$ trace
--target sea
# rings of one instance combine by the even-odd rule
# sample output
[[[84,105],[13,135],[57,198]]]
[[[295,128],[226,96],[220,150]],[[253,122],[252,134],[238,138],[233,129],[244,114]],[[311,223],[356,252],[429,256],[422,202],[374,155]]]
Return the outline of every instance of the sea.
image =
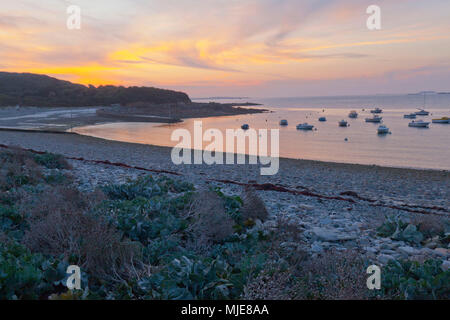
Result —
[[[180,123],[172,124],[150,123],[109,123],[75,128],[74,131],[80,134],[117,141],[173,147],[179,142],[170,140],[175,129],[186,129],[194,136],[194,121],[202,121],[202,130],[213,128],[220,130],[224,136],[227,129],[239,129],[244,122],[254,129],[279,129],[279,153],[281,157],[301,159],[407,168],[450,170],[450,124],[439,124],[431,123],[433,118],[450,117],[450,94],[425,94],[316,97],[257,98],[220,98],[202,99],[198,101],[232,102],[237,103],[252,102],[262,104],[255,107],[270,110],[264,113],[195,119],[187,119]],[[402,116],[419,110],[424,109],[430,112],[430,116],[417,116],[417,120],[421,119],[430,123],[429,128],[416,128],[407,126],[410,121]],[[377,107],[381,109],[382,124],[391,129],[389,134],[381,135],[377,133],[378,123],[365,123],[365,118],[372,117],[371,110]],[[314,125],[314,129],[310,131],[296,130],[296,124],[305,123]],[[347,116],[352,109],[358,113],[358,118],[352,119]],[[342,120],[348,121],[348,127],[339,127],[338,122]],[[278,124],[283,119],[288,120],[288,126],[283,127]],[[319,117],[326,117],[326,122],[318,121]],[[207,146],[210,142],[204,142],[203,148]]]

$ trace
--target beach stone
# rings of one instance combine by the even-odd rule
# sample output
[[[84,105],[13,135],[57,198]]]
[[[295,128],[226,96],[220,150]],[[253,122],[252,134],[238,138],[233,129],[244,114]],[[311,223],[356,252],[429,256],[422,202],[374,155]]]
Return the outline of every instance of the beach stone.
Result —
[[[396,251],[388,249],[382,249],[381,252],[382,254],[393,255],[397,253]]]
[[[364,250],[368,252],[370,252],[376,254],[379,250],[377,248],[371,247],[364,247]]]
[[[398,248],[399,251],[408,255],[413,255],[417,253],[417,250],[412,247],[408,246],[402,246]]]
[[[434,249],[435,250],[433,251],[437,254],[445,257],[450,255],[450,249],[442,248],[438,248]]]
[[[320,224],[324,225],[328,225],[332,223],[332,219],[331,219],[327,217],[319,220]]]
[[[366,237],[364,237],[359,240],[360,245],[370,246],[369,245],[371,244],[370,240]]]
[[[320,240],[333,242],[334,241],[341,241],[357,239],[355,235],[347,234],[343,234],[339,233],[334,230],[327,229],[318,227],[313,227],[312,231]]]
[[[314,211],[315,207],[310,205],[303,204],[299,204],[298,207],[301,209],[308,211]]]
[[[419,250],[421,254],[423,254],[427,256],[431,256],[434,255],[435,251],[434,253],[434,250],[427,248],[423,248]]]
[[[276,222],[277,221],[270,220],[264,223],[264,227],[270,229],[277,229],[278,225]]]
[[[434,249],[438,247],[438,244],[435,242],[430,242],[426,244],[425,245],[426,248]]]
[[[311,251],[317,253],[323,252],[323,247],[320,242],[316,242],[318,241],[314,242],[311,246]]]
[[[441,269],[444,271],[448,271],[450,268],[450,261],[447,260],[442,262],[444,263],[441,265]]]
[[[384,254],[380,254],[377,258],[378,258],[378,261],[385,265],[386,264],[391,260],[395,260],[395,258],[391,255]]]

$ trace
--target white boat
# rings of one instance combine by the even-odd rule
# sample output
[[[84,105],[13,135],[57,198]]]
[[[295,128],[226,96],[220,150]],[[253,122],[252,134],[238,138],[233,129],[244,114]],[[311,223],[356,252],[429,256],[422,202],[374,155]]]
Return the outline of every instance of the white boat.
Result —
[[[366,117],[365,122],[377,123],[380,123],[382,121],[382,117],[380,117],[376,115],[375,115],[371,118],[367,118]]]
[[[244,130],[248,130],[249,129],[249,125],[248,124],[244,124],[240,127]]]
[[[429,124],[429,122],[425,122],[421,120],[415,121],[413,119],[413,121],[409,123],[409,127],[413,127],[428,128]]]
[[[318,120],[318,121],[323,122],[327,121],[326,117],[320,117]]]
[[[307,124],[309,123],[304,123],[302,124],[298,124],[296,128],[299,130],[311,130],[315,127],[312,125]]]
[[[281,126],[287,126],[288,125],[288,121],[286,120],[281,120],[280,123]]]
[[[450,118],[446,117],[443,117],[439,119],[432,119],[432,123],[446,123],[446,124],[450,123]]]
[[[338,121],[340,122],[338,123],[340,127],[347,127],[348,125],[347,121],[343,120],[340,120],[342,121]]]
[[[416,113],[412,113],[410,114],[406,114],[402,117],[409,119],[415,119],[417,117]]]
[[[348,116],[350,117],[348,118],[357,118],[358,117],[358,113],[357,112],[353,110],[353,111],[350,112]]]
[[[375,114],[379,114],[383,112],[383,110],[377,107],[377,108],[370,111],[371,113]]]
[[[378,134],[386,134],[390,133],[389,128],[383,125],[379,126],[377,130]]]
[[[421,110],[417,112],[415,112],[416,115],[423,116],[428,116],[429,114],[429,112],[423,109],[419,109]]]

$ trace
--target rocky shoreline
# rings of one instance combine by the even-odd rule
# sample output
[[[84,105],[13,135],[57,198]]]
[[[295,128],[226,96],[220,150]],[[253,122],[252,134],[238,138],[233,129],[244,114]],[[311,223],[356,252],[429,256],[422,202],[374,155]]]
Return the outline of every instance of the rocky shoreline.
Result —
[[[379,235],[377,230],[385,221],[387,216],[394,216],[410,224],[421,217],[432,216],[449,224],[450,212],[450,172],[444,171],[403,169],[285,159],[280,159],[280,172],[272,177],[259,176],[259,166],[245,165],[194,165],[175,166],[170,160],[170,148],[124,143],[76,135],[61,135],[46,133],[8,132],[0,132],[0,144],[19,146],[25,148],[62,154],[70,159],[78,188],[91,191],[98,186],[111,183],[119,184],[142,175],[168,175],[191,182],[198,188],[220,186],[225,193],[232,195],[240,194],[245,185],[254,185],[270,214],[270,219],[255,228],[272,229],[279,219],[301,228],[300,240],[285,241],[283,247],[304,250],[315,258],[330,249],[339,251],[356,250],[375,264],[385,265],[388,261],[402,259],[423,261],[431,258],[443,261],[442,268],[450,268],[450,245],[430,240],[426,243],[414,243]],[[154,170],[148,173],[144,168]],[[108,164],[105,159],[116,164]]]

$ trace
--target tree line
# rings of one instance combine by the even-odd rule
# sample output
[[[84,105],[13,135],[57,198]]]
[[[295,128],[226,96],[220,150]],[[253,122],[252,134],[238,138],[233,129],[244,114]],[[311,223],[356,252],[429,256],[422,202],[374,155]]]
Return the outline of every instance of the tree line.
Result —
[[[96,87],[92,85],[87,86],[79,84],[75,84],[68,81],[61,80],[44,75],[25,73],[14,73],[0,72],[0,106],[17,106],[68,107],[97,106],[102,106],[115,104],[126,105],[131,103],[142,102],[157,104],[170,103],[190,103],[191,101],[186,93],[150,87],[130,87],[107,85]]]

